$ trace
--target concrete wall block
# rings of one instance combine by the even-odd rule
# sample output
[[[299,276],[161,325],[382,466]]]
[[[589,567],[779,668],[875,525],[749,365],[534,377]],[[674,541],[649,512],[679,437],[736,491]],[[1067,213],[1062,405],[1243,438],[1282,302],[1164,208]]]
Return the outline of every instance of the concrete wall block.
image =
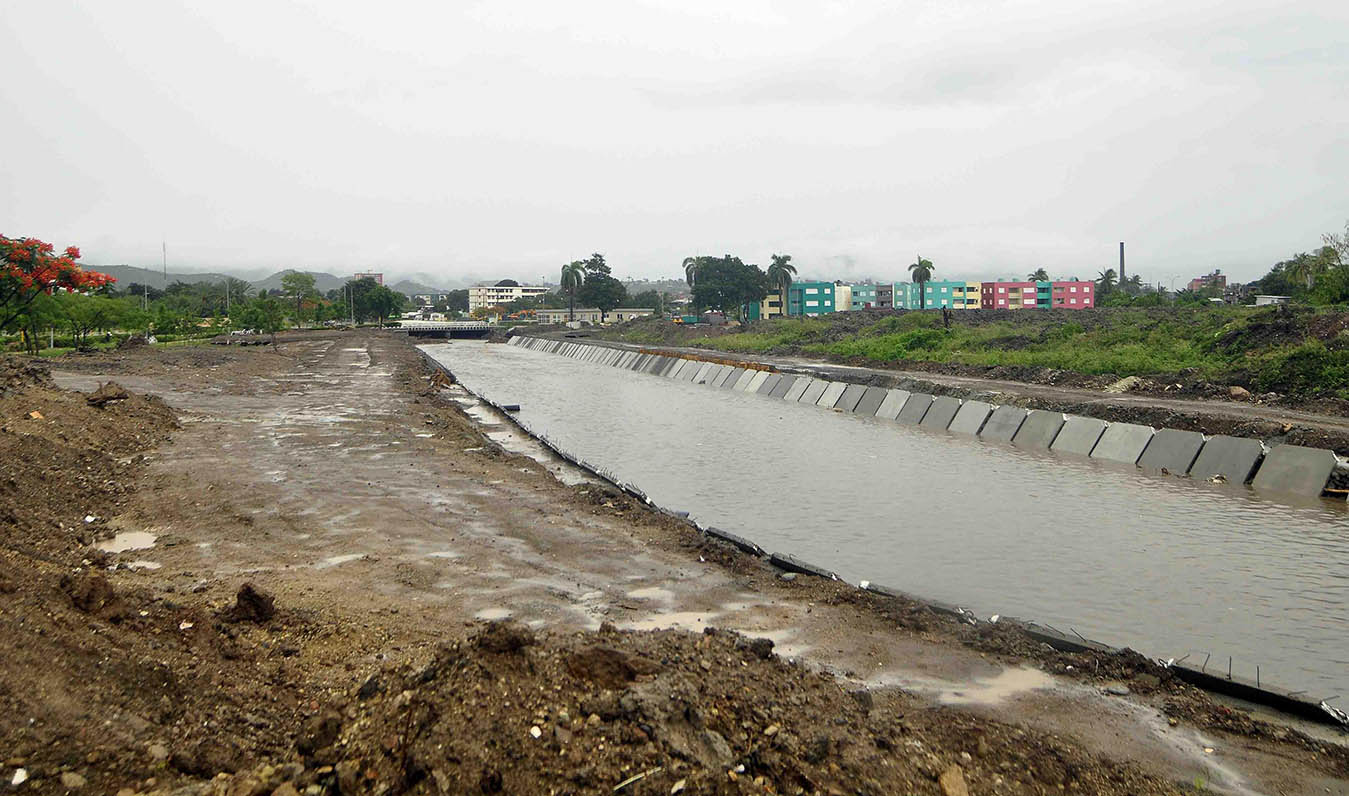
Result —
[[[784,395],[784,400],[791,402],[799,402],[808,387],[817,380],[806,376],[801,376],[796,379],[792,386]]]
[[[899,389],[888,389],[885,398],[876,413],[876,417],[889,420],[895,420],[911,394],[907,391]]]
[[[702,367],[698,369],[692,380],[693,384],[703,384],[714,366],[712,363],[703,363]]]
[[[1313,497],[1320,496],[1336,465],[1336,457],[1331,451],[1284,444],[1273,447],[1266,456],[1251,485],[1257,490],[1274,491]]]
[[[846,389],[848,384],[840,382],[827,382],[825,387],[815,405],[825,408],[832,408]]]
[[[1172,429],[1161,429],[1154,435],[1138,461],[1138,465],[1148,471],[1182,476],[1188,473],[1205,443],[1203,435],[1197,432]]]
[[[737,383],[744,375],[747,371],[742,368],[733,368],[723,381],[721,387],[724,389],[731,389],[735,387]]]
[[[783,373],[776,386],[774,386],[768,396],[777,399],[783,399],[789,390],[791,390],[800,377]]]
[[[811,405],[816,405],[820,400],[829,383],[828,381],[819,379],[812,379],[798,400],[799,403]]]
[[[1091,454],[1091,458],[1130,464],[1135,464],[1151,440],[1155,432],[1152,427],[1126,423],[1111,423],[1105,429]]]
[[[1068,415],[1063,425],[1049,449],[1059,453],[1063,453],[1090,456],[1106,428],[1106,422],[1096,418]]]
[[[782,378],[781,374],[775,373],[770,373],[758,386],[754,391],[757,394],[768,396],[777,386],[781,382]]]
[[[759,372],[754,370],[746,369],[742,371],[740,376],[732,386],[733,390],[742,392],[746,391],[750,383]]]
[[[1194,479],[1213,480],[1218,478],[1230,484],[1241,485],[1249,481],[1264,453],[1263,445],[1259,440],[1229,437],[1219,435],[1207,440],[1190,469],[1190,474]]]
[[[758,390],[769,377],[771,374],[765,371],[753,371],[754,374],[747,383],[743,391],[747,393],[757,393]]]
[[[948,396],[942,396],[934,399],[928,410],[924,415],[919,425],[923,427],[935,430],[946,430],[958,412],[962,403],[959,399]]]
[[[934,400],[933,396],[921,393],[911,393],[896,418],[897,422],[913,425],[919,425]]]
[[[687,383],[692,383],[694,379],[705,363],[692,360],[686,360],[686,365],[681,369],[676,377],[676,380]]]
[[[866,390],[865,385],[855,384],[848,384],[839,398],[834,404],[834,408],[847,412],[852,412],[860,401]]]
[[[994,407],[986,402],[974,400],[967,400],[962,405],[948,427],[948,431],[976,436],[983,427]]]
[[[887,396],[887,391],[883,388],[869,385],[853,411],[861,416],[874,417]]]
[[[1040,410],[1031,410],[1026,416],[1011,441],[1015,445],[1030,448],[1048,449],[1061,429],[1065,421],[1063,413]]]

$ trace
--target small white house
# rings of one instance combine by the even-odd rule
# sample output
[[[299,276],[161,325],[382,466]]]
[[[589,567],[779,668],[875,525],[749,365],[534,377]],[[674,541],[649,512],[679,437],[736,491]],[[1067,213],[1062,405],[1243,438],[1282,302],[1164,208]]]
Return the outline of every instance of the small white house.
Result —
[[[1255,306],[1264,306],[1280,304],[1287,304],[1290,300],[1290,296],[1270,295],[1255,295]]]

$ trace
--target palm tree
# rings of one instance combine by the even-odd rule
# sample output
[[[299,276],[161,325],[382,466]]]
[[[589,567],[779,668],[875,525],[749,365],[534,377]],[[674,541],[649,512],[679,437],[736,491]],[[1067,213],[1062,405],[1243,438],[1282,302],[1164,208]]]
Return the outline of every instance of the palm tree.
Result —
[[[1043,267],[1036,269],[1033,273],[1028,274],[1027,279],[1030,281],[1049,281],[1049,277],[1045,269]]]
[[[682,266],[685,272],[687,285],[692,289],[695,284],[698,270],[701,264],[701,257],[687,257],[682,261]]]
[[[1110,268],[1100,272],[1096,281],[1097,285],[1097,293],[1100,295],[1105,295],[1113,291],[1117,282],[1117,276],[1115,270]]]
[[[924,287],[927,282],[931,280],[932,274],[934,267],[932,262],[918,255],[915,263],[909,265],[908,268],[912,275],[912,281],[919,285],[920,301],[920,309],[925,309],[925,292]]]
[[[784,255],[772,254],[772,264],[767,268],[766,272],[770,285],[779,289],[781,298],[781,306],[782,314],[786,316],[788,303],[787,294],[796,272],[796,268],[790,264],[791,255]]]
[[[574,309],[576,293],[583,283],[585,275],[585,263],[581,261],[574,261],[563,266],[561,270],[561,288],[569,295],[569,321],[574,321]]]

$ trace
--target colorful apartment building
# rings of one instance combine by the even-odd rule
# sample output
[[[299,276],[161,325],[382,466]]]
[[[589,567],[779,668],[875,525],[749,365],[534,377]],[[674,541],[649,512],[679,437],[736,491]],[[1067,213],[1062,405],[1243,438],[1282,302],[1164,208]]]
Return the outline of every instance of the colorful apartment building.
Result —
[[[986,282],[981,284],[979,295],[981,309],[1013,309],[1058,308],[1080,309],[1094,306],[1094,283],[1087,281],[1064,281],[1046,282],[1019,281],[1015,282]]]
[[[782,294],[778,291],[769,292],[767,297],[760,302],[746,305],[746,318],[751,321],[763,319],[770,319],[783,316],[785,313],[782,304]]]
[[[851,292],[849,306],[850,310],[858,310],[879,308],[878,296],[881,286],[870,284],[855,284],[850,286]],[[893,291],[891,287],[891,296]]]
[[[1095,306],[1095,283],[1090,281],[1058,281],[1052,283],[1052,301],[1051,306],[1057,308],[1078,309],[1089,308]]]
[[[821,282],[802,282],[792,284],[789,289],[787,314],[795,316],[824,314],[839,311],[874,309],[914,310],[923,308],[961,310],[985,309],[1088,308],[1095,306],[1095,284],[1090,281],[1015,281],[983,282],[942,280],[924,283],[900,282],[884,284],[852,284]],[[753,306],[750,318],[771,317],[777,314],[777,307]],[[775,293],[763,304],[779,302]]]
[[[791,316],[813,316],[835,312],[835,284],[831,282],[797,282],[790,285],[788,292],[788,303],[787,314]]]

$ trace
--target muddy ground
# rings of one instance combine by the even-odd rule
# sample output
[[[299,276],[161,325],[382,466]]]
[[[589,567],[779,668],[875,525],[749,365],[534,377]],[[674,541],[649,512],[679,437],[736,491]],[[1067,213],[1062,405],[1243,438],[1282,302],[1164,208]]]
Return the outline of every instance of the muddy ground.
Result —
[[[485,415],[460,388],[436,383],[406,340],[387,333],[353,332],[300,337],[272,348],[141,349],[58,360],[53,381],[38,368],[6,364],[0,404],[0,672],[0,786],[31,793],[879,793],[1171,793],[1197,789],[1299,794],[1346,792],[1349,753],[1325,730],[1273,722],[1215,702],[1138,655],[1066,655],[1047,650],[1006,624],[971,627],[913,604],[806,577],[791,578],[640,505],[466,413]],[[68,387],[90,393],[112,379],[129,393],[96,407]]]

